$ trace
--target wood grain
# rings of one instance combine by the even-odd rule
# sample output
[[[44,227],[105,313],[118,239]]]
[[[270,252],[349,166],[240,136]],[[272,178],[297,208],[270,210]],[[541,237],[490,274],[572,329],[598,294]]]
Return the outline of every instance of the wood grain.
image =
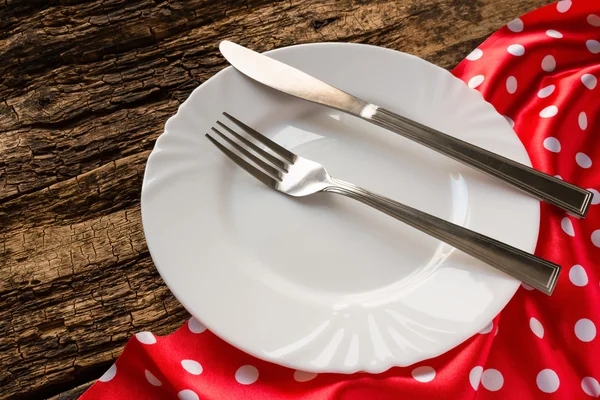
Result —
[[[0,229],[0,366],[0,398],[75,398],[112,363],[134,332],[149,330],[161,335],[171,333],[189,316],[169,292],[153,267],[143,236],[139,205],[140,189],[146,159],[165,122],[192,90],[227,65],[216,49],[221,39],[230,39],[260,51],[293,44],[323,41],[352,41],[383,46],[417,55],[446,68],[451,68],[494,31],[517,16],[548,3],[542,0],[307,1],[113,0],[4,0],[0,6]]]

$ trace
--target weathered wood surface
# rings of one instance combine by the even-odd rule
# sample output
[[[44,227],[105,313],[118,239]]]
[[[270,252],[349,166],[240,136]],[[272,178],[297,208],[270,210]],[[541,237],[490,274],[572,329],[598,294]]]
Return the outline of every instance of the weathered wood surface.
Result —
[[[75,400],[79,398],[95,381],[91,381],[86,383],[68,390],[62,392],[57,395],[51,397],[47,400]]]
[[[415,54],[449,69],[494,31],[518,15],[548,3],[543,0],[276,1],[137,0],[4,0],[0,5],[0,363],[0,398],[75,398],[115,360],[127,340],[137,331],[149,330],[164,336],[184,322],[188,315],[170,293],[154,269],[144,241],[139,208],[140,187],[146,159],[165,122],[191,91],[226,65],[217,50],[218,41],[227,38],[262,51],[281,46],[318,41],[351,41],[379,45]]]

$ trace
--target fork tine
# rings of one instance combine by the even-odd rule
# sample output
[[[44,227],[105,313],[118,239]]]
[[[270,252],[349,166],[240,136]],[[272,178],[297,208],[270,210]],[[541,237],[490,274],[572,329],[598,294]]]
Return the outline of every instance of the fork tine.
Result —
[[[232,146],[239,152],[250,159],[261,168],[268,173],[277,178],[280,182],[282,178],[282,172],[277,169],[263,160],[251,153],[245,148],[215,128],[213,126],[211,129],[222,138],[226,141]]]
[[[205,136],[220,150],[228,157],[238,165],[244,169],[253,176],[260,181],[266,185],[272,188],[276,188],[278,183],[276,180],[244,160],[239,156],[224,146],[216,140],[210,135],[206,134]]]
[[[295,154],[282,147],[276,143],[247,125],[237,119],[226,112],[223,112],[223,116],[224,115],[245,131],[254,138],[262,143],[272,150],[277,154],[290,163],[294,163],[297,158]]]
[[[236,132],[218,120],[216,123],[223,128],[238,140],[254,151],[262,156],[278,167],[287,172],[289,168],[289,164],[277,157],[276,157],[257,146],[253,143]]]

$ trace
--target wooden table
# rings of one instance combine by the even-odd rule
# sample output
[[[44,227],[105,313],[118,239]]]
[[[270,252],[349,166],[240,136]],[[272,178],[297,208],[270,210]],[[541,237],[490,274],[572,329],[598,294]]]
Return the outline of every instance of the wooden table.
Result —
[[[216,49],[221,39],[230,39],[260,51],[293,44],[322,41],[349,41],[378,45],[411,53],[450,69],[493,32],[517,16],[548,3],[544,0],[275,1],[143,0],[3,0],[0,9],[0,239],[0,398],[76,398],[113,363],[132,334],[143,330],[166,336],[186,321],[188,314],[170,293],[153,266],[142,232],[139,203],[144,164],[167,119],[195,88],[227,65]]]

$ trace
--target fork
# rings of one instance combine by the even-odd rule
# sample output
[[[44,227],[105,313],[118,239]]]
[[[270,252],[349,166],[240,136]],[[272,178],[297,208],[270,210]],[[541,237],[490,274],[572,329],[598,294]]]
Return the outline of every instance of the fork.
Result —
[[[266,147],[269,152],[220,121],[215,122],[220,129],[212,126],[212,132],[220,137],[227,146],[207,132],[206,137],[228,157],[253,176],[267,186],[290,196],[301,197],[320,192],[339,194],[353,199],[370,206],[462,251],[533,287],[548,295],[552,294],[561,270],[560,266],[502,242],[395,201],[344,181],[332,178],[322,165],[294,154],[227,113],[223,114],[249,136]]]

